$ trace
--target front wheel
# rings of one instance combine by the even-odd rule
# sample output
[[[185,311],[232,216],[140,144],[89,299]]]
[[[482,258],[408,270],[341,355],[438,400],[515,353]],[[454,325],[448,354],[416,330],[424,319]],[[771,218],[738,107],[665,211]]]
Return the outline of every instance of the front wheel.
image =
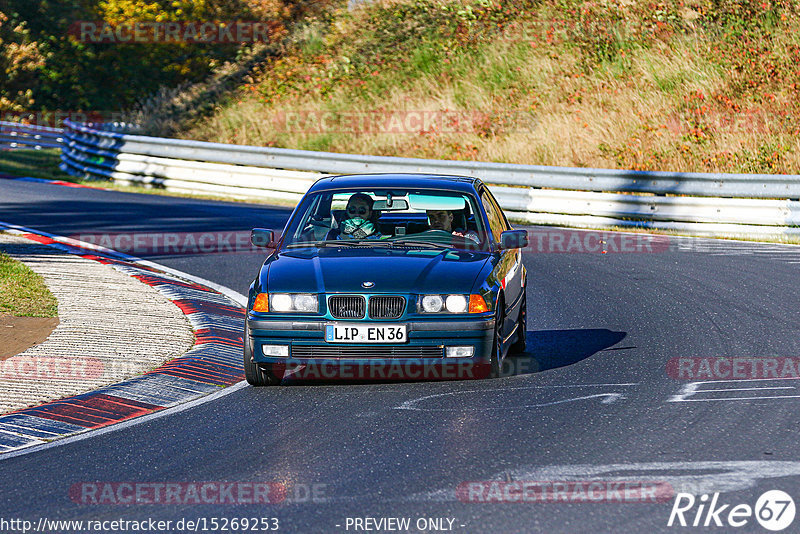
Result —
[[[517,324],[517,338],[513,345],[510,347],[510,351],[515,354],[520,354],[526,351],[527,308],[526,291],[523,290],[520,314]]]
[[[245,375],[247,382],[254,386],[266,386],[279,384],[280,380],[270,372],[262,368],[252,360],[252,350],[249,333],[249,328],[245,321],[245,326],[243,340],[243,355]]]
[[[490,359],[490,378],[497,378],[501,376],[502,360],[502,347],[501,336],[503,321],[502,304],[500,301],[496,313],[495,322],[494,337]]]

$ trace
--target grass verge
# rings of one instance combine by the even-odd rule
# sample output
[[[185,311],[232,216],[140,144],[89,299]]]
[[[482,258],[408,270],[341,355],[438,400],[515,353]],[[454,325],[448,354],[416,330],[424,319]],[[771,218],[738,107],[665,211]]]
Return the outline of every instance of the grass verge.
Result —
[[[28,149],[0,151],[0,174],[6,174],[21,177],[28,177],[75,182],[76,179],[62,172],[58,167],[60,163],[60,149],[44,149],[40,150]]]
[[[0,252],[0,314],[7,314],[20,317],[57,317],[57,302],[46,286],[42,277],[20,262]]]

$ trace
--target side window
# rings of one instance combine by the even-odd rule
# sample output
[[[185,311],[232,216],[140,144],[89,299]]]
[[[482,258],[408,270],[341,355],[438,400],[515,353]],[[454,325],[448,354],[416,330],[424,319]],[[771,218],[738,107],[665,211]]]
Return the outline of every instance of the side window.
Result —
[[[500,207],[497,201],[491,193],[488,193],[493,205],[496,209],[499,214],[502,224],[503,231],[512,230],[512,228],[507,219],[506,215]]]
[[[507,225],[504,216],[493,200],[488,192],[484,191],[481,195],[481,199],[486,212],[491,232],[496,242],[500,242],[500,234],[507,229]]]

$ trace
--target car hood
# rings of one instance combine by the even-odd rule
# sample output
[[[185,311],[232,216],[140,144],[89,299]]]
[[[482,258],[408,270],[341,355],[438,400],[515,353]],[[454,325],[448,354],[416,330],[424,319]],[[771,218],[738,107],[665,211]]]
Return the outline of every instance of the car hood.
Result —
[[[477,252],[431,249],[357,248],[327,248],[292,249],[279,252],[269,258],[262,269],[261,284],[271,292],[309,292],[326,293],[347,292],[370,293],[469,293],[476,279],[491,256],[488,252]],[[362,287],[363,282],[371,282],[375,285],[370,288]]]

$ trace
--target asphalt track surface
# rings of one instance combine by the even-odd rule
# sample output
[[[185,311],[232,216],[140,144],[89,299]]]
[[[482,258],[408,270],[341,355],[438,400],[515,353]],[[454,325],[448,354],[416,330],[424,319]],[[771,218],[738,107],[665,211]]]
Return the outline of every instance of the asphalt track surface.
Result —
[[[0,519],[171,520],[222,517],[278,517],[282,532],[354,532],[346,518],[389,517],[454,519],[452,532],[556,532],[731,531],[731,527],[667,528],[674,498],[664,503],[476,503],[459,501],[454,491],[463,481],[533,481],[594,480],[662,481],[695,494],[721,492],[719,503],[753,505],[765,490],[780,489],[800,499],[800,391],[797,380],[726,381],[697,385],[670,377],[666,369],[671,357],[795,357],[800,351],[800,250],[791,247],[687,239],[656,253],[525,253],[528,274],[528,353],[513,361],[517,374],[494,380],[473,381],[303,385],[241,389],[212,402],[103,435],[0,461]],[[167,232],[246,231],[255,226],[281,228],[289,213],[287,208],[142,195],[0,180],[0,220],[62,235],[98,232]],[[273,505],[224,504],[87,505],[70,500],[70,486],[84,482],[203,482],[207,481],[280,482],[293,488],[289,501]],[[263,253],[211,254],[144,256],[245,293],[263,258]],[[753,518],[736,532],[767,532]],[[315,499],[305,499],[304,488],[322,488]],[[787,531],[796,531],[800,518]]]

